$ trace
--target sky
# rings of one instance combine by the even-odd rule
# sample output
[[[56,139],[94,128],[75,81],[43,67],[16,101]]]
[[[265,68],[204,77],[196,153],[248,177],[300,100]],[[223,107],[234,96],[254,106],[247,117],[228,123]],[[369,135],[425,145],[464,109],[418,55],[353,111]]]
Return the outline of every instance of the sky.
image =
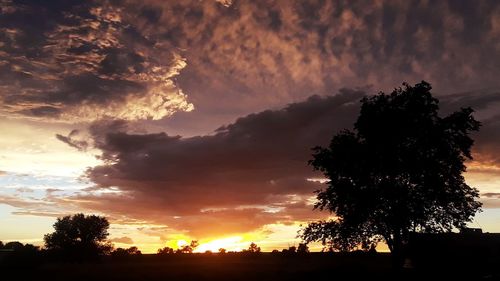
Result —
[[[500,232],[500,9],[500,2],[491,0],[431,1],[260,1],[200,0],[166,1],[0,0],[0,240],[42,244],[43,235],[50,232],[57,217],[80,212],[104,215],[111,221],[110,238],[119,247],[137,246],[144,252],[154,252],[163,246],[178,247],[194,239],[201,241],[200,251],[217,249],[240,250],[255,242],[264,250],[281,249],[298,243],[297,230],[309,221],[328,218],[331,214],[313,210],[314,191],[323,187],[320,175],[307,165],[313,146],[327,144],[336,132],[353,126],[359,111],[359,99],[382,91],[388,92],[406,82],[413,84],[424,80],[431,83],[443,115],[468,105],[475,110],[475,117],[483,123],[481,130],[474,134],[473,160],[467,163],[466,183],[480,190],[483,210],[470,225],[491,232]]]

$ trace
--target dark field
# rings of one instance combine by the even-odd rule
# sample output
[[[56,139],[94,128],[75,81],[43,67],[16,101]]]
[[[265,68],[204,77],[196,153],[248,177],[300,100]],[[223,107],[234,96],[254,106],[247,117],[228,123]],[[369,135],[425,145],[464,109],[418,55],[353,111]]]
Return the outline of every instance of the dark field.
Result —
[[[128,280],[239,280],[430,280],[434,279],[447,280],[451,277],[460,277],[460,281],[465,277],[469,280],[498,280],[499,275],[493,274],[482,269],[450,265],[439,272],[432,270],[419,270],[407,268],[398,272],[394,271],[391,266],[391,257],[387,254],[379,254],[371,256],[316,253],[305,255],[286,256],[263,253],[255,255],[230,254],[220,255],[215,254],[209,255],[204,254],[174,255],[161,257],[154,255],[145,255],[119,260],[106,259],[95,263],[46,263],[30,269],[19,267],[3,268],[3,280]]]

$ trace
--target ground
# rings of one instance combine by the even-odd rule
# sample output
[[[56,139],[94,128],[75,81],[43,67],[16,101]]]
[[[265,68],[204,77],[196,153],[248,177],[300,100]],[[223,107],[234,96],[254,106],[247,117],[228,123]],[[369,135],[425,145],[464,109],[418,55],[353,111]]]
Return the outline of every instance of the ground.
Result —
[[[145,255],[119,260],[106,259],[93,263],[46,263],[30,269],[19,267],[2,270],[4,276],[9,276],[8,280],[72,280],[178,280],[187,281],[220,280],[315,280],[423,280],[438,279],[446,280],[452,275],[465,277],[456,269],[445,270],[439,274],[432,271],[418,271],[414,269],[407,269],[396,271],[392,269],[390,255],[386,254],[368,255],[344,255],[338,254],[316,253],[305,255],[285,255],[279,254],[262,253],[253,255],[229,254],[222,255],[216,254],[208,254],[174,255],[162,257],[154,255]],[[476,272],[469,272],[468,280],[492,280],[500,276]]]

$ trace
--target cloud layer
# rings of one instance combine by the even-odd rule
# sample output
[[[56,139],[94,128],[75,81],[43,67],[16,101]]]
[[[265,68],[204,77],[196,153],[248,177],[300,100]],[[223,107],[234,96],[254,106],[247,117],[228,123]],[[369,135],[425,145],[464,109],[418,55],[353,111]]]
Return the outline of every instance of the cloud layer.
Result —
[[[196,129],[206,132],[208,127],[231,122],[235,117],[301,100],[313,94],[331,94],[344,87],[371,85],[375,89],[389,90],[403,81],[417,82],[423,79],[432,82],[438,93],[448,93],[487,88],[498,88],[500,42],[500,5],[494,1],[376,1],[368,3],[364,1],[180,1],[53,1],[49,4],[26,0],[2,0],[0,27],[0,88],[3,113],[62,120],[89,121],[107,117],[131,120],[146,119],[160,120],[176,112],[189,111],[196,105],[195,117],[206,117]],[[190,118],[181,114],[179,128]],[[166,120],[164,124],[175,122]]]
[[[126,10],[105,1],[52,1],[48,4],[37,1],[16,1],[2,0],[0,27],[0,91],[1,113],[8,116],[15,115],[75,122],[90,121],[107,117],[130,120],[145,119],[160,119],[177,111],[190,111],[194,107],[173,80],[186,65],[185,60],[163,41],[149,39],[148,34],[139,29],[147,23],[147,16],[128,14]]]

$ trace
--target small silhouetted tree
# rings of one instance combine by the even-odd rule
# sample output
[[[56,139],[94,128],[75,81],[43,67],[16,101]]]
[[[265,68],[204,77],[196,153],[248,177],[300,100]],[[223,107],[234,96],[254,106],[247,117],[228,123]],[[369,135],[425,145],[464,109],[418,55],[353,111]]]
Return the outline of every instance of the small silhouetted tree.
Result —
[[[309,248],[306,243],[300,243],[297,248],[297,253],[302,254],[310,253],[309,252]]]
[[[185,245],[180,248],[175,252],[178,253],[193,253],[194,249],[195,249],[199,246],[199,242],[196,240],[192,240],[189,245]]]
[[[223,248],[219,248],[218,253],[220,254],[224,254],[228,251],[227,250]]]
[[[477,201],[478,190],[467,185],[462,174],[466,170],[465,161],[472,158],[471,149],[473,141],[468,134],[479,129],[480,123],[474,119],[472,108],[463,108],[445,117],[438,116],[438,100],[431,95],[431,85],[424,81],[412,87],[405,83],[403,88],[396,89],[390,94],[380,94],[362,99],[361,110],[353,131],[345,130],[334,136],[328,147],[314,147],[313,159],[309,163],[316,170],[321,171],[328,180],[327,188],[317,191],[316,209],[330,211],[338,219],[311,223],[300,233],[305,242],[320,241],[326,246],[345,251],[364,245],[368,249],[382,239],[386,242],[395,259],[396,265],[401,266],[403,246],[407,243],[410,232],[442,232],[464,227],[480,209],[481,204]]]
[[[76,260],[85,260],[97,258],[98,256],[109,253],[112,247],[106,240],[108,233],[109,224],[108,220],[104,217],[94,215],[74,214],[76,215],[58,218],[54,226],[55,231],[44,236],[45,247],[49,252],[56,253],[60,258]]]
[[[261,252],[261,248],[257,246],[257,244],[253,242],[252,242],[249,247],[247,251],[247,252],[252,253],[259,253]]]

